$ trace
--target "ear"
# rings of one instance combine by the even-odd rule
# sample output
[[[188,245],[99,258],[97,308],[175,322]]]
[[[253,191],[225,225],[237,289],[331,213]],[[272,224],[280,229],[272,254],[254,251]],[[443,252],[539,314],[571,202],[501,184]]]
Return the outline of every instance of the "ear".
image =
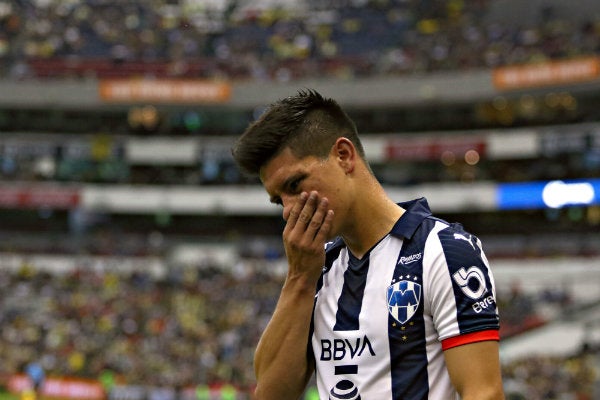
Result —
[[[332,148],[332,154],[343,169],[346,173],[350,173],[354,171],[356,162],[357,152],[355,147],[353,143],[348,139],[344,137],[339,137],[336,141]]]

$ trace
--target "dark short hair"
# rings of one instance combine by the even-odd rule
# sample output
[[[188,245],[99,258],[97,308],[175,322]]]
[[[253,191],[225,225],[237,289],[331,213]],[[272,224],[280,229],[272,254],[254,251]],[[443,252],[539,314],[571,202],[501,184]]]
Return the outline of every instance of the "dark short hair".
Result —
[[[359,138],[355,124],[335,100],[323,97],[320,93],[312,89],[300,90],[297,94],[278,101],[270,105],[267,109],[257,120],[250,124],[236,142],[232,150],[233,157],[240,168],[247,173],[256,175],[264,165],[284,149],[289,148],[296,157],[301,158],[312,155],[321,158],[326,158],[335,142],[340,137],[346,137],[356,146],[359,156],[364,159],[364,150]]]

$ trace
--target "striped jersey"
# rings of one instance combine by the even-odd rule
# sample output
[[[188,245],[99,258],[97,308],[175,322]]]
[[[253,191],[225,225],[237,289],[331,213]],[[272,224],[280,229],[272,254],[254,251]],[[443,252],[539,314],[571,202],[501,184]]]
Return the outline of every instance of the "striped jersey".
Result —
[[[393,400],[456,399],[458,395],[451,384],[443,356],[443,350],[463,344],[486,340],[499,340],[499,322],[493,277],[479,239],[463,230],[460,224],[447,222],[433,217],[426,200],[423,198],[398,204],[406,210],[388,234],[360,259],[351,254],[340,238],[326,246],[326,263],[317,287],[312,323],[310,346],[315,358],[318,390],[321,400]]]

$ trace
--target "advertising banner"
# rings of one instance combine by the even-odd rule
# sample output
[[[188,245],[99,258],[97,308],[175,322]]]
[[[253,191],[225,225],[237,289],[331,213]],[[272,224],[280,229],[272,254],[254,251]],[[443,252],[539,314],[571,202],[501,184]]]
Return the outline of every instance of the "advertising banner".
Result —
[[[220,104],[228,102],[231,96],[231,85],[225,82],[185,79],[158,79],[154,80],[142,79],[106,79],[99,81],[98,87],[99,96],[102,101],[109,103],[156,103],[179,104],[191,103]]]
[[[596,57],[590,57],[561,61],[557,61],[496,68],[492,71],[493,84],[496,89],[505,90],[519,89],[540,86],[548,86],[570,84],[589,81],[600,78],[600,59]]]

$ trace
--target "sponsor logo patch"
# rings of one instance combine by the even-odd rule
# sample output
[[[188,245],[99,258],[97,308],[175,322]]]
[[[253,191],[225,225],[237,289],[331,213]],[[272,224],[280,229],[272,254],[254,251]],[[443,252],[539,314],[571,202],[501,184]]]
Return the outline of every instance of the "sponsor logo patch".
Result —
[[[407,265],[415,262],[421,260],[422,256],[421,252],[406,256],[401,256],[398,261],[398,264]]]
[[[487,290],[484,275],[480,268],[472,266],[467,269],[463,267],[453,274],[452,276],[457,285],[461,288],[462,292],[470,298],[476,300],[481,298]]]

